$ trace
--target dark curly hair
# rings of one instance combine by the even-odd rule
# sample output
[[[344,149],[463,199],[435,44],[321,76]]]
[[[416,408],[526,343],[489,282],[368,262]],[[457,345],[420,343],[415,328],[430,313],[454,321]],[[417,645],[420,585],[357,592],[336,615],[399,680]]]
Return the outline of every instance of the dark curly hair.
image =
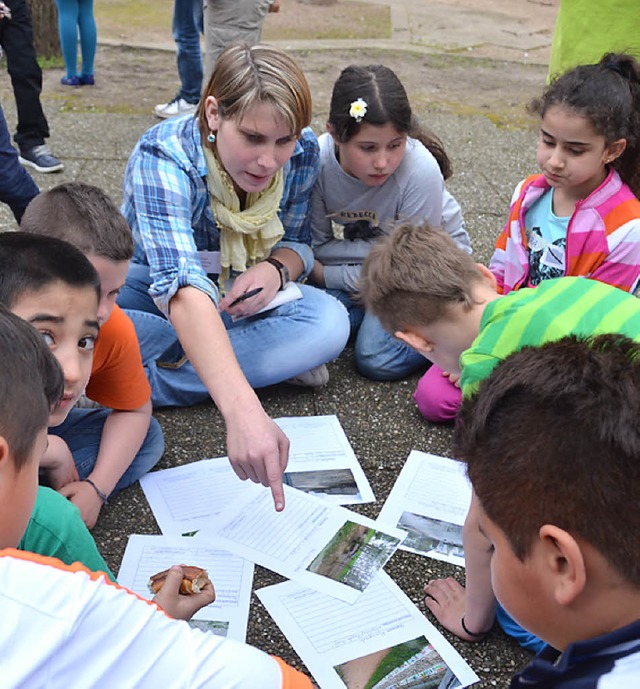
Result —
[[[528,111],[542,117],[551,106],[563,106],[586,118],[590,122],[597,133],[603,136],[608,145],[619,139],[626,139],[626,147],[622,155],[611,163],[636,196],[640,196],[640,63],[632,56],[622,53],[606,53],[597,64],[583,65],[573,68],[555,79],[546,89],[541,97],[529,102]]]

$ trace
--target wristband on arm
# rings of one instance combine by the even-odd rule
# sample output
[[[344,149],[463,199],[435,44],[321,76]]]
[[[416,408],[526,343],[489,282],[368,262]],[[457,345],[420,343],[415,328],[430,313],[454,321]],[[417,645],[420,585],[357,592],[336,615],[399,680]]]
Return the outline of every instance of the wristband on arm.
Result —
[[[265,259],[265,261],[275,267],[278,271],[280,279],[280,290],[283,290],[290,279],[289,271],[286,265],[285,265],[280,261],[270,256]]]
[[[474,638],[479,639],[485,636],[489,633],[490,629],[479,633],[473,632],[468,629],[465,623],[465,619],[464,614],[461,619],[461,624],[462,628],[467,635]]]
[[[103,504],[107,504],[108,500],[108,496],[102,491],[98,487],[90,478],[86,478],[81,480],[81,482],[85,482],[92,486],[98,496],[101,500]]]

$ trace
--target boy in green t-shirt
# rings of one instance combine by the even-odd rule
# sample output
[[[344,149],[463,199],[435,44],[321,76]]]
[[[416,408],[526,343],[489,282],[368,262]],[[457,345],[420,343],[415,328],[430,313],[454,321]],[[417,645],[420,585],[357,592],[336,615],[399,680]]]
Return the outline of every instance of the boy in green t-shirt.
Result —
[[[431,227],[404,222],[373,248],[363,265],[360,282],[360,290],[366,309],[378,317],[384,328],[450,374],[459,375],[463,397],[469,396],[501,360],[525,346],[536,346],[572,335],[621,334],[640,342],[640,301],[627,293],[594,280],[568,277],[545,281],[534,289],[525,288],[503,296],[497,293],[495,279],[491,272],[457,247],[446,233]],[[466,591],[453,578],[428,583],[426,604],[443,626],[467,641],[479,641],[493,624],[496,609],[489,569],[490,558],[485,539],[478,530],[477,505],[474,497],[463,530],[466,570]],[[498,617],[504,629],[526,646],[538,650],[539,640],[531,638],[509,618]]]

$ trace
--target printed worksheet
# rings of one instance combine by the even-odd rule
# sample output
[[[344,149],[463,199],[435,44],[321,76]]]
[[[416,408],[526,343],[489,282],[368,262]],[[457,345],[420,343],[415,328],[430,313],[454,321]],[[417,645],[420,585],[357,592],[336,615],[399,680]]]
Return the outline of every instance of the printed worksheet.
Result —
[[[306,417],[285,417],[274,420],[287,435],[291,443],[288,467],[284,476],[284,483],[298,489],[338,504],[350,504],[372,502],[376,499],[336,415]],[[201,460],[188,464],[146,474],[140,479],[140,483],[162,533],[168,535],[181,535],[197,531],[207,519],[213,517],[231,501],[241,495],[247,483],[237,478],[226,457]]]
[[[270,490],[252,483],[248,489],[201,529],[195,538],[204,539],[309,587],[349,602],[354,602],[393,554],[406,534],[402,531],[394,528],[381,528],[371,520],[285,485],[285,509],[279,513],[274,510]]]
[[[471,486],[466,474],[466,465],[462,462],[414,450],[410,454],[376,521],[379,526],[400,528],[408,533],[401,547],[406,550],[464,567],[464,555],[462,537],[462,528],[471,500]]]
[[[244,642],[246,635],[254,568],[253,563],[230,553],[213,547],[204,542],[190,538],[150,535],[133,535],[129,538],[118,575],[118,582],[146,599],[154,597],[147,586],[151,576],[176,564],[192,565],[206,569],[216,592],[216,601],[195,614],[190,624],[205,631]]]
[[[235,474],[226,457],[202,460],[189,464],[149,473],[140,478],[140,483],[162,533],[166,535],[184,535],[198,530],[207,519],[215,515],[243,491],[246,485]]]
[[[289,463],[284,478],[287,485],[342,505],[371,502],[375,501],[375,497],[364,472],[358,461],[343,429],[336,415],[295,417],[283,417],[274,420],[290,439]]]
[[[465,687],[477,681],[477,675],[386,573],[380,572],[354,604],[349,604],[291,581],[260,589],[257,595],[314,677],[321,689],[352,689],[364,687],[372,689],[389,689],[393,687],[430,687],[442,689]]]

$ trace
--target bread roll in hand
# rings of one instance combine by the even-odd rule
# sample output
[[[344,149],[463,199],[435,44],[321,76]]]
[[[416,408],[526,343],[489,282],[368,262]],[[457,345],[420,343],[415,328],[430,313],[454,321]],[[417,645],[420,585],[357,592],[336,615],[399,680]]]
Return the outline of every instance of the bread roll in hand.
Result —
[[[183,578],[180,586],[179,593],[183,595],[188,595],[200,592],[209,580],[207,571],[197,566],[189,566],[184,564],[179,566],[183,569]],[[152,575],[148,583],[149,589],[153,594],[157,594],[162,588],[166,580],[169,568],[156,574]]]

